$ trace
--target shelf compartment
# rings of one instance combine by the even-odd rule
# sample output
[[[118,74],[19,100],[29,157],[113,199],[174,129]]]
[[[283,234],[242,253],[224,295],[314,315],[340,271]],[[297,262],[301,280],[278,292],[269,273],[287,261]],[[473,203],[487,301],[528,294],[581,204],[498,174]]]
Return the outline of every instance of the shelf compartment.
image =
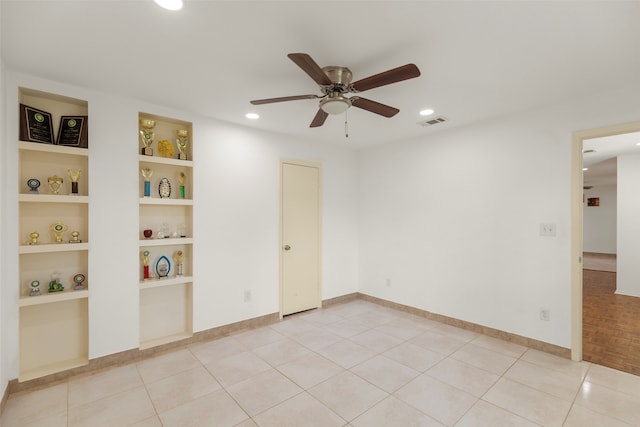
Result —
[[[158,287],[140,288],[140,349],[152,347],[192,336],[192,283],[179,283]],[[168,281],[173,279],[162,279]]]
[[[84,298],[64,301],[54,304],[46,304],[21,307],[19,316],[20,328],[20,366],[19,381],[24,381],[88,364],[88,300]]]
[[[140,205],[162,205],[169,206],[173,205],[178,206],[189,206],[193,205],[193,199],[174,199],[170,198],[164,199],[157,197],[144,197],[140,199]]]
[[[19,254],[31,254],[44,253],[63,252],[82,251],[86,251],[89,249],[89,245],[86,241],[82,243],[73,243],[47,244],[27,245],[23,245],[19,246]]]
[[[24,203],[57,203],[80,204],[89,204],[89,197],[85,196],[77,195],[78,196],[70,195],[36,194],[22,193],[18,195],[18,201]]]
[[[172,276],[165,279],[154,279],[144,280],[139,283],[140,290],[170,286],[189,283],[193,281],[193,276]]]
[[[142,247],[147,247],[166,246],[188,244],[193,244],[193,238],[185,237],[187,238],[177,238],[155,239],[145,239],[139,241],[139,245],[142,249]]]
[[[33,142],[25,141],[18,141],[18,147],[20,150],[37,152],[58,154],[78,156],[83,157],[88,157],[88,149],[82,148],[50,144]]]
[[[33,306],[43,304],[54,303],[71,300],[88,298],[89,293],[88,289],[80,290],[73,290],[73,284],[68,285],[70,288],[62,292],[50,293],[47,292],[47,284],[43,283],[41,286],[41,295],[32,297],[28,296],[19,298],[19,307]]]
[[[193,160],[183,160],[172,158],[167,158],[159,156],[155,156],[139,155],[139,161],[142,166],[143,163],[158,164],[162,164],[167,165],[184,167],[191,168],[193,167]]]

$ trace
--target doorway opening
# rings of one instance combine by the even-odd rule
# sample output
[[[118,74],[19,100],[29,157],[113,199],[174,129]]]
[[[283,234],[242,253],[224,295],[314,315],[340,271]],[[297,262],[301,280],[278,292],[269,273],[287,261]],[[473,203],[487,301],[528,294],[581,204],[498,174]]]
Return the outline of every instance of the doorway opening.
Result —
[[[640,327],[636,328],[640,298],[623,294],[617,290],[617,281],[620,250],[625,247],[618,242],[617,181],[617,157],[640,153],[640,148],[634,145],[640,141],[640,122],[623,125],[578,132],[573,136],[572,200],[572,360],[585,360],[627,372],[640,374],[640,354],[635,361],[631,355],[640,353]],[[633,137],[637,139],[633,144],[623,141]],[[619,142],[627,145],[628,149],[617,146]],[[635,312],[631,318],[636,317],[633,321],[629,321],[631,312]],[[612,220],[615,231],[610,230]],[[583,171],[583,167],[588,167],[590,171]]]

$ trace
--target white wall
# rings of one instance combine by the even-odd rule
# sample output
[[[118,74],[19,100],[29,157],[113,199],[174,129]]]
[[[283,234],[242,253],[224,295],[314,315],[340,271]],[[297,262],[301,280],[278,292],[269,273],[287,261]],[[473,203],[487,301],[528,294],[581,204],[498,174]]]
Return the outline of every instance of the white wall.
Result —
[[[604,185],[598,185],[591,189],[584,190],[583,221],[583,250],[586,252],[609,254],[616,254],[617,246],[616,238],[617,228],[617,188],[615,184],[608,184]],[[600,206],[588,206],[587,199],[595,197],[600,198]]]
[[[574,131],[634,121],[640,114],[640,86],[622,90],[589,96],[559,105],[514,114],[464,128],[427,132],[423,138],[385,146],[362,153],[359,200],[360,217],[359,288],[361,292],[460,319],[570,348],[571,342],[571,234],[571,140]],[[555,223],[557,237],[540,237],[540,223]],[[539,320],[540,308],[550,309],[550,322]]]
[[[0,398],[4,395],[8,382],[10,379],[8,366],[6,362],[7,358],[5,354],[6,345],[5,318],[6,311],[3,306],[8,303],[5,298],[0,298]],[[0,165],[4,165],[6,157],[6,144],[4,143],[6,139],[6,126],[5,105],[6,101],[5,90],[5,79],[4,64],[0,56]],[[5,204],[0,202],[0,242],[6,241],[5,234],[6,223],[1,219],[5,218]],[[0,174],[0,200],[5,200],[6,187],[5,168],[1,168],[4,170]],[[0,244],[0,278],[2,278],[6,269],[5,260],[4,245]],[[4,281],[0,283],[0,295],[4,294],[3,290],[6,285]],[[2,8],[0,8],[0,22],[1,20],[1,12]],[[2,40],[0,34],[0,46]]]
[[[357,261],[356,156],[352,151],[325,144],[312,143],[232,125],[193,114],[7,71],[7,119],[6,156],[1,164],[9,191],[2,199],[2,224],[6,225],[7,237],[0,240],[7,265],[18,265],[16,249],[18,216],[17,201],[17,94],[19,86],[86,100],[89,104],[90,200],[89,311],[90,359],[138,347],[138,281],[139,273],[138,222],[138,111],[194,122],[194,158],[194,330],[198,331],[279,311],[279,158],[292,158],[321,162],[323,170],[323,300],[357,291]],[[12,269],[2,271],[2,299],[9,307],[2,324],[8,343],[3,352],[7,359],[6,378],[17,378],[18,318],[18,272]],[[253,301],[245,304],[242,293],[244,289],[252,289]]]
[[[618,213],[617,218],[618,222],[617,269],[616,281],[617,285],[616,293],[633,296],[640,296],[640,265],[639,261],[640,255],[640,155],[636,154],[618,156]]]

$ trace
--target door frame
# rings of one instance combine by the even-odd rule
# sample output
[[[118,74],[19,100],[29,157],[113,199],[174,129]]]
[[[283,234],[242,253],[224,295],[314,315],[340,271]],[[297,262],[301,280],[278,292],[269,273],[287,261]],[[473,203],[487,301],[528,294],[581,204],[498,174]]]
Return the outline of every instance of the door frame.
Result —
[[[571,315],[571,358],[575,361],[582,361],[582,356],[583,332],[582,328],[583,304],[583,282],[582,260],[583,248],[583,175],[582,171],[583,163],[583,140],[634,132],[640,132],[640,121],[625,124],[586,130],[574,132],[572,138],[572,161],[571,232],[571,302],[572,306]]]
[[[317,168],[318,172],[318,255],[318,284],[317,309],[322,306],[322,234],[322,210],[323,196],[322,185],[323,179],[322,168],[322,164],[317,162],[287,158],[281,158],[279,164],[279,237],[279,318],[283,319],[284,281],[283,275],[284,259],[284,252],[283,248],[284,244],[283,199],[283,166],[287,164],[299,166]]]

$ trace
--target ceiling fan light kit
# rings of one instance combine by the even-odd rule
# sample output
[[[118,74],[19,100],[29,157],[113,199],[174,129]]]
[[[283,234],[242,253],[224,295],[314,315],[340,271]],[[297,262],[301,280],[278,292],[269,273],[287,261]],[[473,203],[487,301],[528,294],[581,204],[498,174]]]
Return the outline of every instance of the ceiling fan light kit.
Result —
[[[319,88],[323,95],[300,95],[254,100],[249,102],[256,105],[306,99],[320,99],[318,111],[312,121],[310,127],[322,126],[329,114],[334,115],[344,113],[352,106],[369,111],[388,118],[398,113],[399,109],[364,98],[358,96],[346,97],[347,93],[356,93],[420,76],[420,72],[415,64],[407,64],[351,83],[352,73],[349,68],[338,66],[329,66],[321,68],[307,53],[292,53],[287,56],[318,84]]]

